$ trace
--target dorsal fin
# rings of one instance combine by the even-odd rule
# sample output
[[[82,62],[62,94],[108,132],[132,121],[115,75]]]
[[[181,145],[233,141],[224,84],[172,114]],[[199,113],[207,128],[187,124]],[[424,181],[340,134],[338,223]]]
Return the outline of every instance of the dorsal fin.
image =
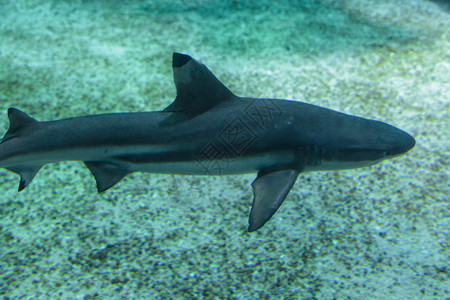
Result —
[[[207,67],[188,55],[174,52],[173,55],[173,69],[174,81],[177,92],[177,96],[173,103],[163,110],[165,112],[180,112],[180,115],[173,116],[171,117],[179,120],[171,120],[167,123],[173,123],[178,121],[190,119],[210,109],[223,101],[236,97],[230,90],[221,83]]]
[[[38,121],[32,118],[25,113],[17,109],[13,108],[8,108],[8,117],[10,122],[10,126],[4,137],[0,140],[0,144],[5,142],[13,138],[20,136],[22,131],[28,128],[35,126],[40,123]],[[16,166],[9,166],[5,168],[21,176],[18,190],[20,191],[29,185],[35,176],[42,166],[43,165],[31,165],[24,164]]]
[[[10,126],[8,130],[4,136],[0,141],[0,143],[2,143],[10,139],[19,135],[21,130],[28,127],[37,125],[39,122],[36,120],[32,118],[25,113],[15,108],[9,108],[8,111],[8,117],[10,122]]]

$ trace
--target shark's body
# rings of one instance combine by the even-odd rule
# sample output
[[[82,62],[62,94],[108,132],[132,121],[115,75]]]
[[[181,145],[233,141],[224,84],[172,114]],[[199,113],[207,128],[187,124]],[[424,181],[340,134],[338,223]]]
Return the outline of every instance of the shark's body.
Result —
[[[168,107],[161,112],[121,113],[85,116],[46,122],[39,122],[13,107],[8,110],[11,127],[0,142],[0,166],[21,175],[19,190],[24,189],[32,180],[41,167],[47,163],[71,160],[83,161],[95,177],[99,193],[110,188],[128,174],[137,171],[156,173],[202,175],[219,175],[253,173],[258,172],[258,176],[252,185],[255,196],[249,222],[249,232],[258,229],[273,215],[287,195],[300,172],[344,169],[367,166],[404,153],[414,146],[415,141],[409,134],[385,123],[348,115],[314,105],[286,100],[243,98],[235,96],[201,63],[184,54],[174,53],[173,60],[174,79],[177,90],[177,99]]]

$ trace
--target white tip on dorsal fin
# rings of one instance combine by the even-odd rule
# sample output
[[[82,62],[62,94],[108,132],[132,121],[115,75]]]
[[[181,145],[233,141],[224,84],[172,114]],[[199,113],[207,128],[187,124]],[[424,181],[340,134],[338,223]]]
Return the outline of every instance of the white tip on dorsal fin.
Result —
[[[180,112],[185,116],[181,119],[189,119],[206,111],[220,103],[229,99],[236,97],[231,91],[220,82],[208,68],[188,55],[179,53],[173,53],[173,68],[174,80],[177,91],[177,96],[174,102],[165,109],[164,112]]]

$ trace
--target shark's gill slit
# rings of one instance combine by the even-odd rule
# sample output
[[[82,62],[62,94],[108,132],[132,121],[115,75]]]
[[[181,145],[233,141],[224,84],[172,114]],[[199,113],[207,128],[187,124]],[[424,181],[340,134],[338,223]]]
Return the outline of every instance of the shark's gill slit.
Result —
[[[254,231],[262,227],[278,209],[294,184],[300,172],[344,169],[368,166],[405,153],[415,145],[414,138],[402,130],[385,123],[345,114],[310,104],[287,100],[238,97],[219,81],[207,67],[189,56],[174,52],[172,65],[177,95],[173,103],[162,111],[127,113],[99,114],[45,122],[39,122],[18,109],[13,108],[7,109],[10,126],[0,143],[0,166],[20,175],[19,192],[28,186],[42,166],[48,163],[62,161],[83,161],[96,180],[98,192],[102,192],[112,187],[129,173],[140,171],[154,173],[197,175],[216,175],[254,173],[258,174],[252,185],[254,193],[253,203],[249,218],[249,231]]]

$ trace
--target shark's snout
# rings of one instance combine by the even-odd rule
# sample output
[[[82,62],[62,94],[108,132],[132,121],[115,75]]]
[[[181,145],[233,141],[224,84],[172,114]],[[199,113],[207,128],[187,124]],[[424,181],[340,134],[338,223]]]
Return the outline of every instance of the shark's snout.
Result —
[[[325,108],[301,102],[277,99],[242,98],[235,95],[215,77],[208,68],[188,55],[174,52],[172,65],[177,95],[173,103],[161,111],[134,113],[118,113],[84,116],[46,122],[39,122],[18,109],[10,108],[8,112],[10,127],[0,142],[0,166],[20,175],[19,192],[28,186],[43,165],[54,162],[79,160],[83,162],[95,178],[99,193],[109,189],[130,173],[138,171],[165,174],[204,175],[241,174],[258,171],[257,177],[252,184],[254,195],[249,221],[249,232],[257,230],[267,222],[281,205],[301,172],[339,170],[371,166],[382,161],[405,153],[415,146],[415,140],[411,135],[387,123],[344,114]]]
[[[403,154],[407,152],[415,146],[415,139],[409,134],[399,129],[397,129],[398,131],[396,135],[395,140],[392,144],[392,146],[389,150],[387,156],[392,156],[390,157],[397,156]]]

